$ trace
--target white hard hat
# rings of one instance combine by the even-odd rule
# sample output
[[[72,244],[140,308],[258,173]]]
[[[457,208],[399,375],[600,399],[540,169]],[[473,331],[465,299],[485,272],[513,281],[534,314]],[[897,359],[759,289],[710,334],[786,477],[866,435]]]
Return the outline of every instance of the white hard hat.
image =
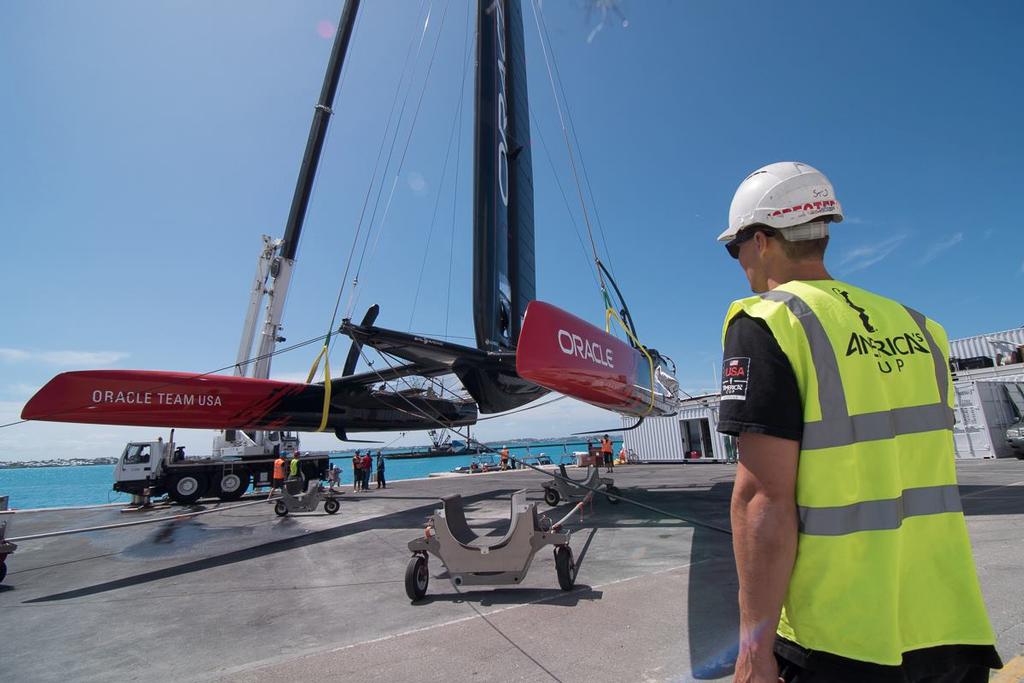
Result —
[[[728,228],[718,236],[718,241],[728,242],[747,226],[758,224],[782,230],[785,238],[794,241],[813,239],[826,236],[828,232],[827,221],[821,220],[830,215],[833,222],[841,222],[843,218],[841,207],[835,195],[832,185],[825,175],[809,165],[798,162],[777,162],[763,167],[750,174],[740,185],[735,194],[730,207]],[[794,226],[803,226],[794,231]]]

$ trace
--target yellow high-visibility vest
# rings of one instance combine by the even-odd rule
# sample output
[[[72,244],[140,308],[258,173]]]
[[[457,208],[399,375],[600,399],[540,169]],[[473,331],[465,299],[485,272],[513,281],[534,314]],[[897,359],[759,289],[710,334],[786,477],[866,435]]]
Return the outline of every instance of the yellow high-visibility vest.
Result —
[[[797,555],[778,629],[780,635],[804,647],[876,664],[899,665],[905,651],[950,644],[991,645],[995,642],[978,583],[957,486],[953,437],[953,388],[948,366],[948,340],[941,326],[897,302],[836,280],[792,281],[766,293],[736,301],[730,306],[723,331],[740,311],[765,322],[792,365],[803,404],[804,420],[796,486],[799,526]]]

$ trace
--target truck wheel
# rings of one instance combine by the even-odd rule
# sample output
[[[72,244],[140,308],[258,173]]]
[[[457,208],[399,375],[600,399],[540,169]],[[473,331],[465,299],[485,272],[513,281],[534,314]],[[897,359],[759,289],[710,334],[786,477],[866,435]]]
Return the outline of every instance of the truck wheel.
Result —
[[[413,602],[422,600],[426,593],[429,582],[429,575],[427,558],[422,555],[414,555],[409,562],[405,574],[405,587],[407,595]]]
[[[234,501],[240,499],[248,489],[251,477],[249,471],[242,471],[240,472],[225,472],[220,479],[218,487],[218,496],[221,501]]]
[[[288,509],[286,505],[281,501],[275,503],[274,511],[276,515],[280,517],[284,517],[288,515]]]
[[[192,505],[197,501],[206,493],[207,485],[205,477],[201,474],[180,474],[172,477],[169,487],[169,494],[172,499],[179,504],[184,505]]]
[[[544,500],[549,506],[553,507],[558,505],[560,498],[558,491],[552,488],[546,488],[544,495]]]
[[[619,494],[621,493],[617,487],[610,485],[606,487],[606,497],[609,503],[614,504],[618,504],[620,501]]]
[[[327,514],[333,515],[338,512],[340,508],[340,504],[337,500],[333,499],[327,499],[324,503],[324,509]]]

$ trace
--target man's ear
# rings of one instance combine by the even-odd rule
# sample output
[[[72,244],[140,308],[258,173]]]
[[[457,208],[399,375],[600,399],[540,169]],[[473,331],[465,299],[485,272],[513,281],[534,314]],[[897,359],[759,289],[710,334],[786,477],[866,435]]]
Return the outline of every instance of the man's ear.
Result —
[[[757,248],[758,254],[763,257],[768,248],[769,238],[762,232],[757,232],[754,236],[753,240]]]

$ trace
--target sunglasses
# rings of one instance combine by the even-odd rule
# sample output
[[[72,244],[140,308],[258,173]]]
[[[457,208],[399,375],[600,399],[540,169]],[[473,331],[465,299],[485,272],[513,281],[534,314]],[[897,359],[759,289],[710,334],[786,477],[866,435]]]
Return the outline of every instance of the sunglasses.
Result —
[[[771,237],[777,234],[777,230],[763,226],[754,226],[743,231],[725,245],[726,250],[733,259],[738,259],[741,244],[751,239],[759,232],[764,233],[766,237]]]

